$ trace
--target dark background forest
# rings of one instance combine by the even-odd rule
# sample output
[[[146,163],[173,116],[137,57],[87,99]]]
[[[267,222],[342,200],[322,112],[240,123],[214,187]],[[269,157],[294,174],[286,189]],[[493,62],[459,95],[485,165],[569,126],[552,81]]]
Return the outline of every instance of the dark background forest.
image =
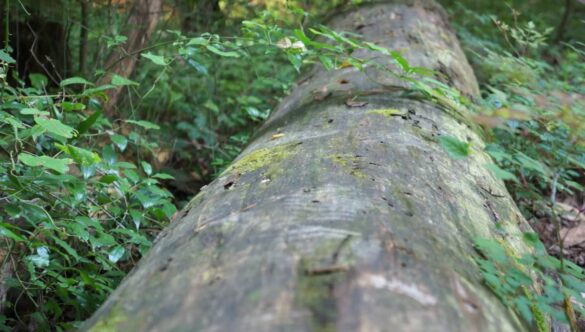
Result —
[[[360,35],[326,29],[327,19],[368,1],[335,0],[1,0],[0,5],[0,205],[0,330],[68,330],[76,327],[98,307],[151,246],[154,238],[201,189],[223,171],[248,143],[256,129],[313,64],[332,70],[364,64],[351,54],[361,47],[374,47],[360,42]],[[501,273],[507,266],[497,259],[502,249],[495,244],[483,245],[489,254],[482,271],[489,287],[527,319],[534,319],[534,312],[523,310],[527,303],[576,327],[583,310],[583,297],[569,307],[562,304],[568,294],[584,293],[582,268],[585,262],[585,2],[578,0],[555,1],[541,0],[441,0],[481,85],[482,100],[454,100],[473,111],[472,121],[482,128],[488,143],[485,150],[493,157],[492,172],[503,180],[538,236],[531,237],[537,252],[550,258],[545,268],[530,260],[526,268],[564,271],[567,263],[573,270],[562,284],[554,283],[537,300],[515,289],[517,280],[507,280]],[[454,158],[465,158],[470,151],[459,141],[440,142]],[[392,53],[402,67],[409,60]],[[439,85],[441,73],[419,73],[436,78]],[[438,91],[446,98],[453,97],[446,88]]]

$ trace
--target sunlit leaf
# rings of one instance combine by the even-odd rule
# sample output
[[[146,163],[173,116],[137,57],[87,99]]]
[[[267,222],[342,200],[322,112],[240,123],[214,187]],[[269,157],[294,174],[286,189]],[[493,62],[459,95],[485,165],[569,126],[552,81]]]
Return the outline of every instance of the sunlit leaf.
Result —
[[[72,157],[75,162],[83,166],[90,166],[94,164],[99,163],[101,160],[98,154],[92,151],[71,145],[67,145],[55,144],[59,149],[67,154]]]
[[[61,87],[78,84],[85,85],[94,85],[94,84],[81,77],[72,77],[61,81],[60,84]]]
[[[115,86],[137,86],[140,84],[136,82],[121,76],[114,74],[112,77],[111,84]]]
[[[165,66],[168,64],[166,61],[164,56],[161,56],[153,54],[150,52],[142,54],[141,55],[141,56],[148,59],[154,63],[158,65]]]
[[[35,117],[35,122],[46,130],[50,133],[67,138],[73,138],[76,134],[76,130],[69,126],[64,124],[60,121],[55,119],[51,119],[40,117]]]
[[[511,181],[518,182],[518,181],[517,177],[513,174],[501,168],[495,164],[491,163],[485,165],[485,167],[489,170],[498,178],[505,181]]]
[[[0,50],[0,61],[10,64],[12,64],[16,62],[10,55],[3,50]]]
[[[46,111],[41,111],[35,108],[24,108],[20,110],[20,113],[23,115],[41,115],[46,116],[50,115],[50,113]]]
[[[124,120],[128,123],[134,124],[144,128],[147,129],[152,129],[157,130],[161,128],[157,125],[151,122],[143,120],[137,120],[139,121],[131,120]]]
[[[440,144],[447,152],[453,159],[462,159],[466,157],[470,154],[470,143],[463,142],[454,137],[450,136],[442,136],[438,139]]]
[[[42,167],[50,169],[62,174],[67,172],[69,169],[69,164],[73,163],[73,159],[60,159],[54,158],[47,156],[37,156],[27,153],[20,153],[17,158],[24,164],[28,166],[35,167]]]
[[[206,47],[210,52],[214,53],[223,57],[232,57],[237,58],[240,56],[237,52],[231,51],[223,51],[213,46],[209,45],[206,46]]]
[[[36,255],[31,255],[26,257],[36,266],[39,267],[45,267],[49,266],[50,262],[49,255],[49,251],[47,247],[43,246],[36,248]]]
[[[109,261],[115,264],[116,263],[122,258],[125,252],[125,249],[121,246],[116,246],[108,252],[108,257]]]

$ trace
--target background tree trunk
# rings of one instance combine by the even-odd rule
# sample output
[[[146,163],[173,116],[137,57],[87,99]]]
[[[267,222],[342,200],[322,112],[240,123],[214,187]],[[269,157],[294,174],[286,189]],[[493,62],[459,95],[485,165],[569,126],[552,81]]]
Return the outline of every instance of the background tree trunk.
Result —
[[[529,228],[502,183],[482,166],[491,160],[481,149],[483,143],[478,135],[437,106],[407,98],[396,92],[404,84],[372,68],[363,73],[351,67],[329,72],[315,68],[280,106],[245,151],[218,179],[202,190],[168,229],[161,234],[153,249],[82,329],[133,331],[187,330],[192,331],[302,331],[307,330],[382,331],[518,331],[526,328],[483,284],[473,257],[473,239],[477,237],[498,237],[497,224],[509,234],[504,239],[512,250],[525,250],[517,234]],[[369,5],[339,16],[329,24],[335,29],[361,33],[366,39],[402,53],[412,64],[443,71],[449,83],[471,96],[478,96],[477,82],[442,11],[432,0]],[[468,159],[456,161],[448,156],[434,138],[448,134],[471,142],[476,149]],[[369,51],[359,50],[354,55],[386,63],[391,61]],[[345,101],[356,96],[368,105],[348,108]],[[285,135],[275,139],[276,132]]]
[[[79,38],[80,42],[79,46],[78,63],[78,72],[80,76],[85,76],[86,68],[86,63],[88,48],[89,15],[90,9],[90,5],[89,0],[79,0],[80,10],[81,14],[80,27],[80,36]]]
[[[162,0],[135,0],[132,6],[127,25],[130,29],[128,33],[126,42],[120,46],[121,52],[113,52],[106,61],[106,67],[107,75],[102,78],[98,84],[102,84],[109,83],[112,75],[116,74],[125,78],[129,78],[133,72],[142,49],[147,45],[148,41],[161,17],[162,13]],[[114,107],[118,101],[123,90],[123,87],[107,90],[108,99],[105,103],[104,108],[105,112],[110,118],[115,117]]]

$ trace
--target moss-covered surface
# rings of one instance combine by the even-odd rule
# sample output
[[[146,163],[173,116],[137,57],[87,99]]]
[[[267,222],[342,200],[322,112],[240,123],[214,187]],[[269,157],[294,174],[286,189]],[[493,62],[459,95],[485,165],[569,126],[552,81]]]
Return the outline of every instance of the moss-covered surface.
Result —
[[[353,176],[358,179],[364,179],[368,177],[360,168],[360,157],[353,155],[337,154],[326,156],[336,164],[340,166],[345,172]]]
[[[388,109],[380,109],[370,110],[366,112],[369,114],[374,114],[381,115],[385,117],[389,118],[397,116],[402,116],[407,115],[405,111],[398,110],[400,109],[386,108]]]
[[[387,87],[407,88],[385,73],[372,70],[366,75],[350,68],[331,71],[316,70],[285,99],[241,156],[190,205],[191,211],[177,221],[96,315],[83,328],[140,326],[135,330],[270,331],[303,331],[318,330],[371,331],[392,329],[398,331],[521,331],[526,329],[499,299],[485,288],[472,258],[474,237],[493,237],[499,222],[492,208],[503,221],[518,213],[510,197],[483,197],[479,185],[503,193],[506,187],[482,166],[490,159],[480,151],[463,160],[453,161],[439,145],[410,129],[417,126],[426,133],[439,133],[479,141],[477,135],[436,106],[384,92]],[[364,38],[391,49],[403,48],[411,65],[438,68],[442,50],[453,49],[452,59],[445,68],[454,85],[473,95],[477,86],[452,31],[448,29],[443,16],[427,10],[426,0],[415,8],[388,3],[364,7],[337,18],[332,27],[346,31],[356,30],[356,19],[362,16],[367,23],[360,31]],[[349,109],[344,101],[358,94],[368,105]],[[331,97],[316,101],[312,92],[330,86]],[[357,49],[355,56],[391,62],[374,53]],[[519,232],[517,223],[504,223],[507,233]],[[278,127],[287,135],[277,140],[270,139]],[[416,114],[397,114],[395,110],[416,109]],[[342,77],[348,82],[341,87],[331,83]],[[465,280],[464,287],[453,287],[453,280]],[[353,242],[337,250],[349,234]],[[521,240],[510,245],[522,253]],[[413,30],[419,38],[408,38]]]
[[[104,316],[93,325],[88,331],[91,332],[115,332],[119,331],[119,324],[124,323],[128,321],[126,313],[122,309],[121,311],[119,306],[115,306],[115,307],[111,309],[108,315]]]
[[[332,332],[336,331],[337,310],[334,295],[335,284],[341,280],[340,273],[335,273],[323,275],[307,275],[301,269],[296,294],[299,305],[307,309],[311,314],[310,318],[311,322],[312,330],[318,332]]]
[[[224,174],[234,171],[242,174],[255,171],[266,166],[273,166],[283,160],[292,153],[298,144],[290,143],[288,144],[278,145],[270,147],[262,148],[257,149],[245,155],[241,158],[237,160],[227,168]]]

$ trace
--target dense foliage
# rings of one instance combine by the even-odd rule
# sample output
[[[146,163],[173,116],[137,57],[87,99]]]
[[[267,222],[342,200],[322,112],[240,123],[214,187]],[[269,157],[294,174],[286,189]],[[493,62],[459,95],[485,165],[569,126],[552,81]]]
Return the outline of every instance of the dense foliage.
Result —
[[[133,27],[125,25],[132,6],[126,1],[88,1],[91,20],[70,1],[5,1],[2,6],[6,25],[4,49],[0,51],[0,273],[1,329],[71,329],[90,315],[151,246],[153,240],[183,204],[235,158],[259,124],[293,85],[297,72],[314,63],[331,70],[349,66],[363,68],[365,61],[351,55],[356,49],[367,48],[392,58],[398,71],[382,68],[410,84],[420,97],[435,101],[456,115],[470,111],[489,145],[477,148],[448,136],[438,141],[455,159],[463,159],[478,148],[487,150],[495,162],[486,166],[506,182],[517,203],[542,236],[527,233],[524,240],[534,248],[536,254],[518,257],[499,240],[477,239],[477,263],[488,286],[523,317],[544,329],[546,314],[576,327],[578,315],[584,313],[582,255],[578,252],[567,259],[560,231],[569,226],[557,204],[569,200],[575,205],[583,204],[585,157],[585,61],[585,24],[574,15],[562,24],[563,8],[542,0],[532,7],[519,0],[507,5],[490,1],[444,1],[482,85],[482,101],[466,100],[457,91],[432,78],[437,74],[426,68],[413,67],[399,53],[361,41],[357,35],[333,31],[318,23],[342,8],[361,5],[361,1],[256,1],[166,1],[162,7],[164,14],[148,45],[124,57],[137,56],[136,68],[130,77],[118,75],[106,55],[121,51]],[[68,36],[55,48],[64,50],[64,65],[19,67],[19,62],[43,62],[36,57],[24,59],[10,43],[10,30],[35,20],[64,26]],[[123,91],[113,111],[107,107],[108,97],[115,91]],[[585,9],[577,3],[569,10],[583,13]]]

